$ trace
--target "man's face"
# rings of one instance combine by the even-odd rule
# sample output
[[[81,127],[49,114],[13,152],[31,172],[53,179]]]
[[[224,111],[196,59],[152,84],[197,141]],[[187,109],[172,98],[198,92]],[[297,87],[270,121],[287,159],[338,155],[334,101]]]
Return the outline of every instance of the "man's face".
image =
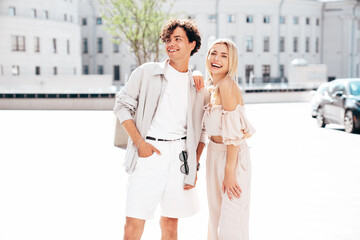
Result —
[[[182,61],[188,61],[190,57],[191,51],[195,48],[196,44],[196,42],[194,41],[190,43],[188,38],[184,29],[180,27],[177,27],[170,36],[165,42],[165,50],[171,61],[177,62]]]

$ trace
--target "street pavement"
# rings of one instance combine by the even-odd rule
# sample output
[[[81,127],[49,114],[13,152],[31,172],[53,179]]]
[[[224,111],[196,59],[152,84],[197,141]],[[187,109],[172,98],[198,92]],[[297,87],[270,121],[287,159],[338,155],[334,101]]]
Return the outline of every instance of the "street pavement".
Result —
[[[0,240],[103,240],[122,239],[125,216],[124,211],[127,176],[121,164],[126,151],[113,147],[114,118],[111,111],[0,111]],[[252,166],[252,183],[250,221],[250,240],[360,240],[360,158],[359,154],[360,134],[349,134],[339,125],[330,125],[323,129],[317,127],[315,119],[310,118],[310,103],[281,103],[277,104],[248,104],[246,108],[247,116],[258,132],[248,142],[250,147]],[[197,189],[202,209],[197,215],[179,221],[179,240],[206,240],[208,214],[205,184],[205,151],[201,159],[202,167],[198,175]],[[157,210],[157,217],[147,222],[143,236],[144,240],[160,239],[159,218],[159,210]]]

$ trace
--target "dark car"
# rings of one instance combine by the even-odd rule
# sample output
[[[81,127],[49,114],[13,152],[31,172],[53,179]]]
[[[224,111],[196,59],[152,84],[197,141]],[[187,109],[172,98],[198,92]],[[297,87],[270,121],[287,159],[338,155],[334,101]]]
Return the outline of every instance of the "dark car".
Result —
[[[360,78],[353,79],[349,78],[350,79],[338,79],[333,81],[329,83],[328,90],[324,92],[319,103],[317,111],[317,122],[320,127],[325,127],[326,124],[334,123],[339,124],[344,126],[346,132],[354,132],[360,129]]]
[[[326,82],[320,85],[317,90],[313,96],[311,100],[311,114],[313,118],[316,118],[317,116],[317,112],[319,108],[319,106],[321,102],[324,95],[325,94],[327,94],[329,84],[330,83]]]

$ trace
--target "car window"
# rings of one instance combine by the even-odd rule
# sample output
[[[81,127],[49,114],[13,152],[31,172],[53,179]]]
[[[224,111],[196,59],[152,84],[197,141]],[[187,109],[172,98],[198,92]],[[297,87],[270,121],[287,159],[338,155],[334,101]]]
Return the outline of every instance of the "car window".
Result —
[[[349,85],[350,92],[351,94],[356,96],[360,96],[360,81],[353,81],[355,82],[350,82]]]

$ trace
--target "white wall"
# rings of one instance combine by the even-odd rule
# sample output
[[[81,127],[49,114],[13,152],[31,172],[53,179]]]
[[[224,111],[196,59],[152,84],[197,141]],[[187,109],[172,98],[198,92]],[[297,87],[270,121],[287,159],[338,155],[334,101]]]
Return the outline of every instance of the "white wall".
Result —
[[[81,71],[80,38],[80,28],[77,22],[77,2],[74,0],[72,2],[63,0],[49,1],[44,0],[40,1],[31,0],[27,1],[11,0],[2,0],[0,7],[0,63],[3,69],[3,76],[8,76],[12,75],[12,66],[17,64],[20,68],[20,76],[35,76],[35,66],[40,66],[40,75],[53,75],[54,71],[54,67],[57,67],[57,75],[79,75]],[[25,36],[25,51],[12,51],[12,36]],[[8,16],[8,7],[13,5],[16,9],[16,16]],[[40,37],[40,52],[35,52],[35,37]],[[37,9],[37,18],[31,18],[31,9]],[[57,53],[53,53],[53,39],[56,39]],[[48,11],[49,19],[44,19],[43,14],[44,9]],[[67,52],[67,40],[70,44],[70,53]],[[67,14],[67,21],[64,20],[64,14]],[[70,22],[70,16],[72,16],[72,22]]]

